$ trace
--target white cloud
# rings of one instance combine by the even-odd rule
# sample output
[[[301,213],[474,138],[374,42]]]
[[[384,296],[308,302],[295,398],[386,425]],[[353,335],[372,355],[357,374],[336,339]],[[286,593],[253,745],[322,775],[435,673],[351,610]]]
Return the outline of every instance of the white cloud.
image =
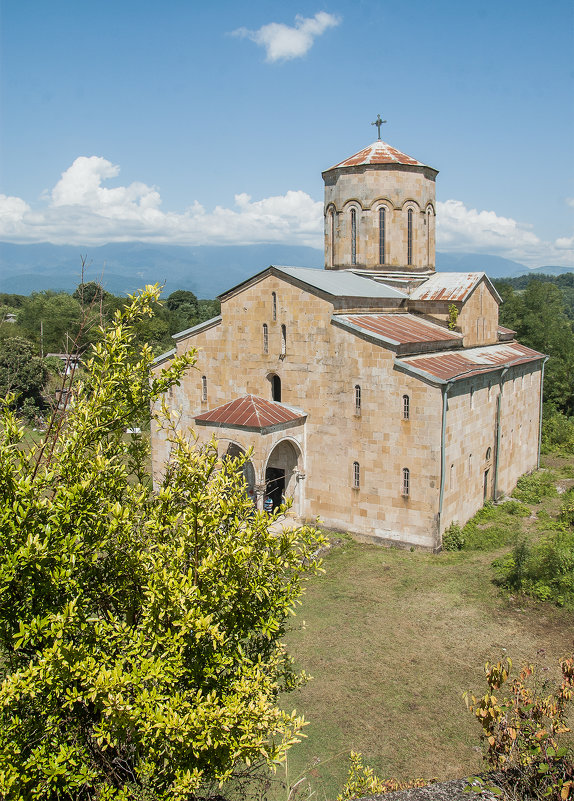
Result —
[[[237,194],[232,208],[220,206],[208,211],[197,201],[181,213],[162,211],[159,191],[141,182],[109,188],[104,183],[119,176],[119,167],[103,157],[82,157],[76,159],[38,206],[33,208],[21,198],[0,194],[0,239],[17,243],[46,242],[84,246],[134,241],[191,245],[241,245],[262,243],[295,244],[323,248],[323,204],[301,190],[289,190],[285,194],[256,200],[246,193]],[[449,252],[475,252],[502,256],[534,267],[547,264],[572,265],[574,258],[574,237],[560,237],[553,243],[544,242],[528,227],[511,218],[500,216],[495,212],[468,208],[460,199],[437,203],[437,250]]]
[[[316,37],[320,35],[329,28],[337,26],[340,22],[340,18],[325,12],[320,12],[310,19],[297,15],[293,27],[280,23],[270,23],[254,31],[242,28],[233,31],[233,35],[247,38],[266,49],[266,61],[271,62],[289,60],[304,56],[311,48]]]
[[[497,255],[523,263],[529,266],[538,266],[542,264],[572,265],[572,241],[565,238],[558,238],[554,243],[544,242],[526,226],[511,218],[500,216],[493,211],[470,209],[460,200],[449,200],[437,203],[437,249],[446,252],[474,252]]]
[[[48,204],[35,211],[22,199],[0,195],[0,239],[16,242],[44,241],[59,244],[93,245],[121,241],[143,241],[193,245],[214,244],[290,243],[316,246],[321,242],[322,226],[322,204],[301,191],[289,191],[284,195],[254,201],[246,194],[236,195],[234,208],[217,207],[208,213],[197,201],[182,213],[162,212],[159,191],[140,182],[108,189],[102,183],[119,175],[119,167],[103,157],[78,157],[50,192],[45,193]]]

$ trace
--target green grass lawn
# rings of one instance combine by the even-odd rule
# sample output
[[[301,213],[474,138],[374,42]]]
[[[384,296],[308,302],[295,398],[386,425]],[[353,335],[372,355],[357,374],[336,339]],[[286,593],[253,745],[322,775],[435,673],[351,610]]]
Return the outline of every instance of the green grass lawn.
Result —
[[[298,709],[308,720],[305,739],[290,750],[287,770],[289,785],[305,774],[312,782],[301,784],[301,793],[313,792],[320,798],[334,799],[346,779],[349,750],[360,750],[379,775],[402,778],[460,778],[482,769],[479,727],[467,710],[461,694],[466,690],[485,693],[483,664],[511,656],[517,672],[528,661],[548,668],[544,675],[558,678],[558,659],[574,649],[574,613],[520,596],[505,596],[493,583],[492,560],[509,550],[509,545],[493,550],[467,550],[436,555],[357,544],[349,538],[336,538],[324,561],[325,573],[311,581],[286,642],[298,665],[314,677],[306,686],[282,699],[285,707]],[[558,508],[554,497],[531,507],[537,513],[546,508],[554,515]],[[533,528],[533,518],[516,518],[516,525],[530,532]],[[277,779],[286,779],[283,768]]]

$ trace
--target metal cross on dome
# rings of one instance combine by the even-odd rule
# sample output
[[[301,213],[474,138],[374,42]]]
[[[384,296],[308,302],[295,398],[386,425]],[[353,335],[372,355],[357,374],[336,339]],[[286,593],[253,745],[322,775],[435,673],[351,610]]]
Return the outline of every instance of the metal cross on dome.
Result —
[[[376,121],[371,123],[371,125],[375,125],[377,126],[378,134],[378,140],[380,140],[381,139],[380,132],[381,125],[387,123],[387,121],[381,119],[380,114],[377,115],[377,119]]]

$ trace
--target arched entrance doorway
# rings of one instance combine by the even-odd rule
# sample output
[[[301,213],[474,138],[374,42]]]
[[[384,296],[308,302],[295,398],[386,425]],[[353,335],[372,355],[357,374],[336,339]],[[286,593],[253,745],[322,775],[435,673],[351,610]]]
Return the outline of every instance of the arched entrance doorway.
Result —
[[[290,441],[285,440],[277,444],[271,453],[268,459],[265,472],[265,497],[270,500],[273,509],[278,506],[288,497],[294,497],[297,485],[297,472],[299,456],[298,451]]]
[[[248,460],[243,465],[242,470],[247,492],[251,498],[255,499],[255,471],[252,463]],[[223,457],[225,461],[238,458],[245,458],[245,451],[235,443],[231,442],[228,447]]]

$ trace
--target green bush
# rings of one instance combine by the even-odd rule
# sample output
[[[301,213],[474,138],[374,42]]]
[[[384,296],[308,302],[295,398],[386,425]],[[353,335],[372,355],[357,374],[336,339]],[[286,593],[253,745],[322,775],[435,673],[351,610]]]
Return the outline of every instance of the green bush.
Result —
[[[455,551],[460,550],[464,547],[465,541],[462,528],[460,526],[457,522],[453,522],[445,531],[442,538],[442,548],[446,551]]]
[[[574,452],[574,418],[557,411],[547,411],[545,408],[542,425],[541,446],[542,453],[566,453],[570,455]]]
[[[518,543],[510,554],[493,562],[499,584],[509,590],[515,592],[521,592],[542,601],[550,601],[559,606],[574,608],[574,531],[562,524],[558,524],[537,543],[530,545],[525,541]]]
[[[512,496],[526,503],[535,504],[540,503],[544,497],[553,497],[557,495],[556,483],[556,476],[554,472],[550,470],[540,470],[531,474],[522,476],[518,481]]]
[[[510,500],[501,504],[499,508],[507,514],[520,517],[530,517],[531,513],[531,509],[526,505],[516,500]]]

